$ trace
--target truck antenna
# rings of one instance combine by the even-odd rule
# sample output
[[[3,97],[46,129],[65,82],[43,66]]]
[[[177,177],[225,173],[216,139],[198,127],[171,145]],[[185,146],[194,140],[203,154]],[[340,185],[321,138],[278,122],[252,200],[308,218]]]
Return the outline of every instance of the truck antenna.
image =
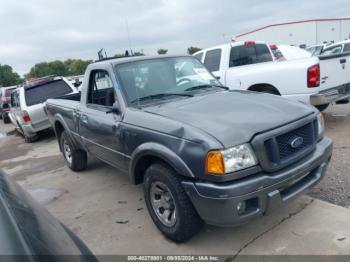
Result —
[[[125,19],[126,23],[126,27],[128,38],[129,47],[131,55],[132,56],[133,56],[133,52],[131,46],[130,29],[129,31],[129,27],[128,20],[127,18]]]

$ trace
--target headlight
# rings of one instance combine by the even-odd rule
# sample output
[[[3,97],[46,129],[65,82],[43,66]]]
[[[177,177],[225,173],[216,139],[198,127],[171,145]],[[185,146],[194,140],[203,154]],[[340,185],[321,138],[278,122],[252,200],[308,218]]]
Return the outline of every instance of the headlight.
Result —
[[[318,113],[317,117],[318,133],[318,139],[319,141],[322,137],[323,138],[325,126],[323,114],[322,113]]]
[[[256,165],[257,165],[257,160],[253,151],[253,150],[249,144],[241,144],[243,145],[236,146],[225,150],[217,151],[212,151],[208,152],[206,160],[206,172],[210,174],[218,175],[222,175],[250,167]]]

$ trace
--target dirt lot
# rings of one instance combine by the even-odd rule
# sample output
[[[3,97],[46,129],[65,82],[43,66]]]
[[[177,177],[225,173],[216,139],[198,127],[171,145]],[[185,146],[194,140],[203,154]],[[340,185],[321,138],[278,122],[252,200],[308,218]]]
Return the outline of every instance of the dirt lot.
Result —
[[[95,159],[89,159],[88,169],[80,173],[73,173],[65,166],[56,141],[51,132],[46,134],[36,143],[26,144],[20,136],[12,134],[7,137],[3,134],[12,130],[12,126],[0,124],[0,167],[4,169],[12,176],[53,214],[69,227],[83,239],[95,254],[233,254],[350,254],[350,229],[347,224],[350,219],[350,210],[308,197],[302,197],[269,216],[261,218],[238,228],[220,228],[207,226],[194,238],[186,244],[178,245],[166,240],[156,229],[148,215],[143,199],[142,187],[131,185],[126,176],[118,174],[116,170]],[[350,152],[350,126],[349,117],[339,116],[350,114],[350,105],[332,107],[326,112],[327,126],[326,134],[335,141],[332,163],[325,178],[309,195],[346,207],[350,206],[350,186],[348,157]]]
[[[335,105],[325,111],[326,129],[326,135],[333,139],[334,145],[332,160],[326,176],[316,187],[314,187],[310,193],[311,196],[342,206],[350,208],[350,105]]]

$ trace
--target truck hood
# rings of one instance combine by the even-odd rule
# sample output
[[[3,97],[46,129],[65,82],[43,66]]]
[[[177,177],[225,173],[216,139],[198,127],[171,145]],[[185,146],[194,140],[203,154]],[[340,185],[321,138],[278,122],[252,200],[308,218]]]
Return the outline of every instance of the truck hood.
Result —
[[[225,147],[233,146],[250,141],[254,135],[283,125],[298,120],[316,111],[310,106],[306,105],[274,95],[245,91],[238,91],[234,91],[213,93],[204,95],[198,95],[192,98],[178,100],[151,107],[144,108],[144,111],[175,120],[200,129],[205,132],[214,137]]]

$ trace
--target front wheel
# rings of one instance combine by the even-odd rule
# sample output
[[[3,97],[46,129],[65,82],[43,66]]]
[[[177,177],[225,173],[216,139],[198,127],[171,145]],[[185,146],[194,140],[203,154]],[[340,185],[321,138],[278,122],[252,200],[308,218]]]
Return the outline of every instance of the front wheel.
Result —
[[[185,242],[197,233],[199,232],[203,224],[203,222],[198,215],[182,186],[179,175],[172,169],[160,163],[157,163],[150,166],[145,173],[144,186],[144,195],[147,208],[153,221],[159,230],[168,238],[176,242]]]
[[[69,138],[67,132],[63,131],[60,137],[60,144],[63,156],[66,163],[68,167],[72,170],[76,172],[84,170],[87,166],[87,153],[84,151],[75,148],[73,144]]]

